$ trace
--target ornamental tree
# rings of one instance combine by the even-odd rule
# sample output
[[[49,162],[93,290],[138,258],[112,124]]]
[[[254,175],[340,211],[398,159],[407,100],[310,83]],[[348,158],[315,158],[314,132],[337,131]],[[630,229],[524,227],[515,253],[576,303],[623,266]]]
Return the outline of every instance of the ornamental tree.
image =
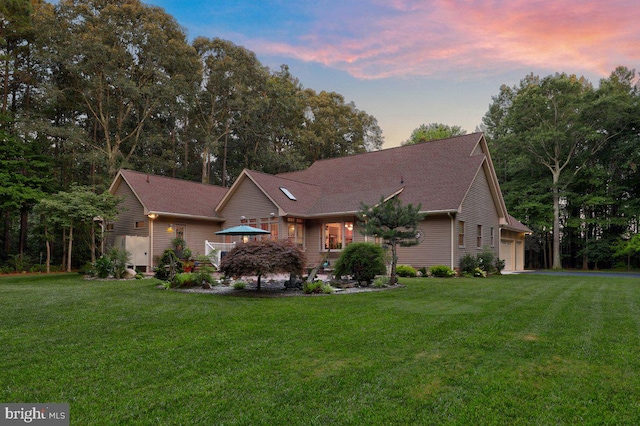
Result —
[[[219,268],[225,275],[232,276],[257,275],[257,289],[260,290],[261,286],[261,276],[266,274],[275,273],[287,273],[291,274],[302,275],[306,259],[302,250],[296,245],[286,240],[263,240],[259,241],[251,241],[238,245],[227,254],[222,260]]]
[[[365,235],[377,236],[390,246],[392,254],[392,259],[390,279],[390,284],[393,285],[397,282],[396,274],[397,256],[397,246],[411,246],[419,244],[419,238],[418,225],[424,218],[426,214],[420,213],[421,205],[415,206],[411,204],[404,206],[397,196],[386,201],[382,196],[378,204],[371,206],[361,203],[361,210],[357,215],[359,224],[362,228],[361,232]]]

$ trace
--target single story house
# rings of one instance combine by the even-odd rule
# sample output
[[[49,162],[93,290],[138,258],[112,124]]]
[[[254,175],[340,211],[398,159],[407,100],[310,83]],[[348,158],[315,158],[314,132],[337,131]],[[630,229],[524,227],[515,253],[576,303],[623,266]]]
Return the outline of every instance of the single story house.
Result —
[[[143,259],[135,262],[137,266],[152,268],[155,260],[176,236],[184,238],[194,254],[207,252],[206,244],[232,243],[235,237],[224,237],[214,234],[219,230],[243,224],[271,231],[267,238],[288,239],[296,243],[305,251],[309,265],[317,265],[328,251],[330,263],[336,259],[344,246],[356,241],[380,242],[373,237],[363,236],[359,231],[356,216],[362,204],[374,205],[382,198],[399,197],[403,204],[421,205],[426,216],[419,226],[421,243],[416,246],[399,248],[399,264],[407,264],[419,268],[441,264],[457,268],[461,257],[468,253],[473,255],[485,249],[491,250],[506,262],[505,270],[520,270],[524,268],[524,237],[531,230],[508,214],[483,133],[472,134],[338,158],[317,161],[306,170],[272,175],[245,169],[229,189],[125,170],[118,173],[110,188],[111,193],[123,197],[125,210],[113,225],[112,241],[133,248],[127,239],[139,240],[145,254]]]

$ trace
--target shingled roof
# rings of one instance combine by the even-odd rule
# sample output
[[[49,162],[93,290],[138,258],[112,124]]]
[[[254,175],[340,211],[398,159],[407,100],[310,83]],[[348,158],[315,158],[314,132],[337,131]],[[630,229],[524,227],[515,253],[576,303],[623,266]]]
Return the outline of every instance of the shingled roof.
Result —
[[[195,182],[165,177],[123,169],[119,171],[111,186],[110,191],[114,190],[121,178],[127,183],[145,209],[145,214],[154,213],[158,214],[214,220],[224,220],[221,216],[216,213],[215,207],[227,192],[227,188]]]
[[[467,135],[343,157],[317,161],[305,170],[275,175],[270,175],[245,169],[217,208],[221,209],[228,198],[233,196],[234,189],[245,179],[250,179],[281,210],[281,214],[305,217],[326,216],[359,212],[361,202],[370,205],[377,203],[381,197],[387,198],[397,194],[407,204],[421,205],[424,212],[455,212],[459,210],[476,176],[484,166],[497,208],[504,221],[508,222],[506,210],[482,132]],[[296,199],[290,199],[281,188],[286,188]]]

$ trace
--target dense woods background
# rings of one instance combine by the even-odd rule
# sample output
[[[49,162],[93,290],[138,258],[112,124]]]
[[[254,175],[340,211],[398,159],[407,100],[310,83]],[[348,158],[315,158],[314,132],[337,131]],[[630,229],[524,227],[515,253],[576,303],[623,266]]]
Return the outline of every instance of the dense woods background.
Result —
[[[175,20],[161,9],[133,0],[61,0],[56,6],[39,0],[2,0],[0,14],[0,268],[7,270],[39,269],[48,244],[55,264],[69,264],[69,228],[73,222],[75,244],[75,267],[95,256],[95,222],[79,213],[61,210],[69,199],[79,206],[89,200],[83,191],[101,195],[121,167],[229,187],[244,167],[275,174],[307,167],[315,160],[380,149],[384,140],[376,119],[334,92],[318,92],[302,86],[285,64],[275,71],[263,66],[254,53],[227,40],[197,37],[191,43]],[[639,98],[636,71],[621,66],[595,87],[584,78],[560,73],[549,77],[527,76],[515,87],[502,86],[493,99],[483,123],[509,211],[535,231],[528,244],[528,267],[586,267],[640,266],[638,234],[640,149],[638,144]],[[75,215],[73,221],[51,220],[56,215]]]

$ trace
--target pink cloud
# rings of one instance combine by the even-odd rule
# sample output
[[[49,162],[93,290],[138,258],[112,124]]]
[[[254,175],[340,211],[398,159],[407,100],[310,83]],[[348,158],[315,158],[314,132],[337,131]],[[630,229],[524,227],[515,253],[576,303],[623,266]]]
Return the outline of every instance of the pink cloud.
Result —
[[[250,47],[262,53],[295,58],[345,70],[357,78],[370,79],[398,76],[449,76],[453,74],[463,78],[470,73],[488,74],[523,68],[540,68],[570,72],[589,72],[607,75],[618,65],[633,67],[640,57],[637,44],[640,39],[640,8],[631,0],[569,2],[546,0],[446,0],[418,1],[406,0],[353,2],[322,0],[310,12],[314,18],[304,34],[290,35],[287,41],[253,40]]]

